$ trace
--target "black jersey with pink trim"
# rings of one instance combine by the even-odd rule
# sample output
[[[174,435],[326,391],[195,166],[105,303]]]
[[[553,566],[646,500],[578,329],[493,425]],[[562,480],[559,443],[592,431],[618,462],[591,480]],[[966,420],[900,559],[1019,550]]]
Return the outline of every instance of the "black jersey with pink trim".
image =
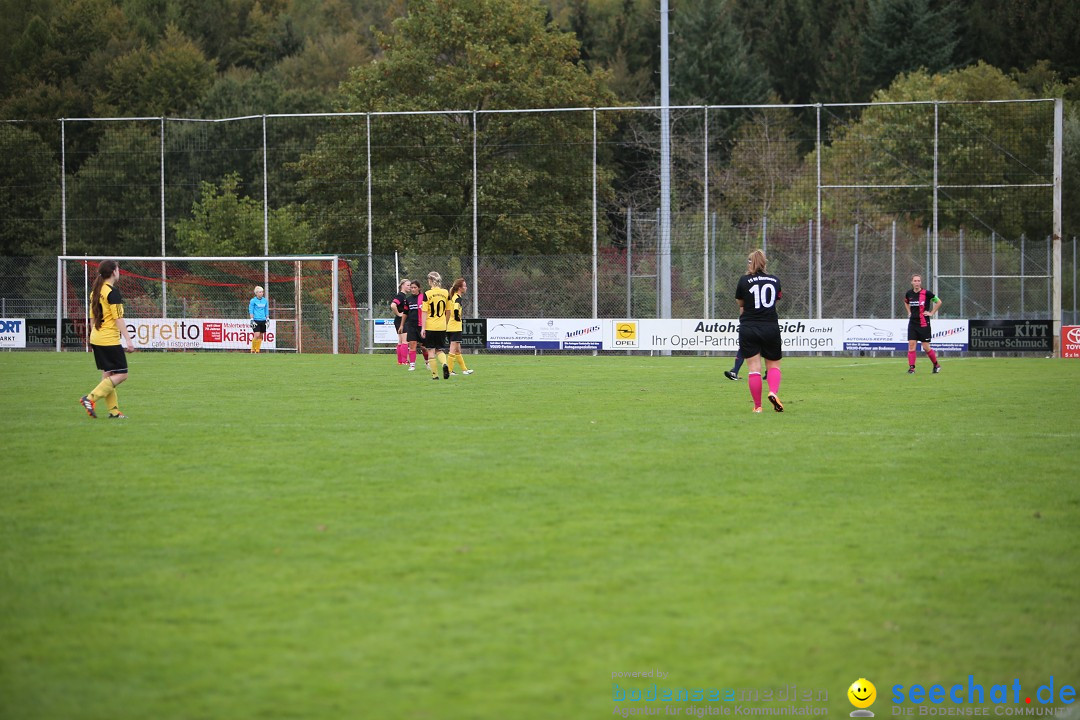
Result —
[[[932,307],[936,299],[935,293],[928,289],[924,288],[918,291],[913,289],[909,290],[905,294],[905,301],[908,306],[910,311],[909,320],[909,324],[921,327],[925,327],[929,325],[930,321],[926,314]]]

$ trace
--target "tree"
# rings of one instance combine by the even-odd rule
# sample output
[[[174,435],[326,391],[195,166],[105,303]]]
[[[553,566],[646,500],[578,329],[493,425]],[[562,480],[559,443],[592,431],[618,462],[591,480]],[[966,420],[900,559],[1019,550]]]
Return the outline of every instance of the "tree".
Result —
[[[756,104],[765,100],[768,90],[764,70],[750,53],[748,44],[739,28],[734,23],[732,12],[733,2],[717,2],[713,0],[693,0],[682,5],[675,16],[672,69],[672,85],[677,104]]]
[[[55,254],[60,251],[58,214],[52,210],[59,200],[59,164],[56,158],[56,148],[48,146],[33,129],[5,123],[0,125],[0,256],[25,256],[39,254]],[[54,132],[58,123],[50,123]]]
[[[381,37],[385,54],[378,62],[355,69],[341,88],[341,109],[352,111],[465,110],[462,114],[379,117],[372,118],[372,151],[375,243],[379,251],[471,252],[472,241],[472,177],[473,130],[471,110],[609,106],[615,99],[602,87],[603,76],[588,73],[579,61],[575,38],[545,23],[543,8],[528,0],[420,0]],[[476,115],[481,237],[486,253],[583,251],[591,238],[591,155],[580,150],[592,143],[592,113]],[[366,185],[367,134],[361,118],[321,137],[317,149],[299,162],[310,196],[306,211],[339,219],[328,231],[359,240],[367,236],[364,217],[335,210],[357,200],[348,196]]]
[[[954,51],[958,43],[958,26],[953,7],[950,3],[939,9],[933,9],[929,0],[870,0],[868,26],[863,36],[862,51],[863,75],[867,91],[886,86],[894,77],[922,68],[931,73],[943,72],[952,68]]]
[[[262,203],[242,194],[241,181],[237,174],[227,174],[219,184],[202,182],[200,196],[192,207],[192,218],[179,221],[175,226],[178,247],[182,253],[194,256],[248,256],[264,254],[264,223]],[[300,219],[294,207],[273,208],[269,213],[269,254],[300,254],[311,251],[309,246],[310,228]]]

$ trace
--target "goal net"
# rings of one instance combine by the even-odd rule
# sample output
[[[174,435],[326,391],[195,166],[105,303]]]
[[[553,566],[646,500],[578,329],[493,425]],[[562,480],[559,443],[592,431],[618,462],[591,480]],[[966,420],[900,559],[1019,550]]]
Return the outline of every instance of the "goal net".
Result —
[[[264,288],[270,319],[261,349],[310,353],[356,352],[360,345],[361,324],[353,292],[352,267],[337,256],[240,257],[111,257],[58,256],[57,281],[57,350],[61,349],[59,330],[65,320],[74,321],[86,343],[90,308],[89,299],[101,260],[116,259],[122,272],[118,285],[124,301],[125,318],[138,350],[247,350],[253,337],[247,307],[257,285]]]

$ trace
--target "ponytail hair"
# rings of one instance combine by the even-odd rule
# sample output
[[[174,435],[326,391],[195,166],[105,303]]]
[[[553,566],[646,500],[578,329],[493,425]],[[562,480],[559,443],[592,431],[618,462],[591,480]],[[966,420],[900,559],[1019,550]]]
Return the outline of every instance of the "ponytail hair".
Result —
[[[101,289],[107,279],[109,279],[116,272],[117,264],[114,260],[105,260],[99,264],[98,271],[91,293],[90,303],[94,329],[100,329],[104,321],[104,315],[100,300]]]
[[[457,294],[459,294],[460,289],[465,285],[465,281],[463,277],[459,277],[453,283],[449,292],[449,297],[453,297]]]
[[[762,249],[756,249],[749,254],[748,259],[750,267],[749,274],[757,274],[766,272],[767,259]]]
[[[433,287],[441,287],[441,275],[436,271],[430,271],[427,277],[429,284]]]

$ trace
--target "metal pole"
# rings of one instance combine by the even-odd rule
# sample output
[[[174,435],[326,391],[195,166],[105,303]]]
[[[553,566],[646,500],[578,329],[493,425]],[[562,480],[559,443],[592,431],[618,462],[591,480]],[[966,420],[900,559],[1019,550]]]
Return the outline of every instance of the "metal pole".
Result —
[[[1072,240],[1072,256],[1073,260],[1072,264],[1073,276],[1072,288],[1073,306],[1073,324],[1077,324],[1077,238],[1075,235]]]
[[[399,260],[399,255],[397,250],[395,250],[394,255],[394,262],[396,283],[395,287],[397,287],[400,291],[400,286],[402,279],[400,275]]]
[[[926,261],[923,273],[928,277],[930,276],[931,260],[931,228],[928,227],[926,231]]]
[[[1062,275],[1061,271],[1062,251],[1061,245],[1062,235],[1062,184],[1063,162],[1063,98],[1055,99],[1054,121],[1053,231],[1053,270],[1052,311],[1055,352],[1055,356],[1060,356]]]
[[[1024,234],[1021,235],[1020,252],[1020,306],[1022,318],[1024,316],[1025,310],[1025,266],[1026,244],[1026,238]]]
[[[60,177],[61,189],[61,220],[62,254],[67,256],[66,173],[66,122],[61,118],[61,173]],[[60,262],[58,266],[58,282],[60,289],[58,300],[58,318],[63,317],[67,309],[67,299],[66,262]],[[61,329],[61,320],[58,319],[57,332],[57,352],[62,348],[60,341]]]
[[[62,277],[64,271],[63,267],[66,262],[59,257],[57,259],[57,286],[56,297],[57,301],[56,308],[56,351],[61,352],[62,320],[62,311],[63,307],[62,298],[62,286],[65,284]]]
[[[714,210],[710,219],[711,225],[711,252],[712,256],[710,264],[710,287],[716,288],[716,277],[717,233],[718,221]],[[710,310],[709,317],[715,317],[716,313],[715,306],[716,291],[710,294]]]
[[[821,106],[819,102],[816,106],[816,180],[817,184],[816,203],[816,284],[817,318],[821,320],[823,311],[822,288],[822,238],[823,234],[822,215],[822,177],[821,162],[822,144],[821,121]]]
[[[628,319],[632,318],[632,213],[632,209],[628,206],[626,210],[626,315]]]
[[[269,257],[269,234],[268,211],[268,151],[266,114],[262,115],[262,154],[263,176],[263,213],[264,255]],[[264,261],[264,279],[263,285],[269,294],[269,284],[268,261]]]
[[[478,285],[478,121],[477,112],[473,110],[473,139],[473,149],[472,153],[473,167],[473,252],[472,265],[473,263],[472,313],[474,318],[479,316],[478,307],[479,290]]]
[[[333,354],[338,354],[339,350],[339,291],[338,287],[339,279],[339,256],[335,255],[332,260],[332,295],[331,299],[332,303],[332,312],[331,316],[332,326],[332,338]]]
[[[934,129],[933,152],[933,216],[932,220],[933,232],[933,262],[931,271],[933,287],[937,286],[938,282],[939,220],[939,102],[934,102]]]
[[[992,231],[991,240],[991,317],[996,319],[996,231]]]
[[[592,318],[598,318],[598,225],[597,216],[598,212],[597,177],[597,113],[595,108],[592,112]]]
[[[709,308],[710,291],[709,274],[709,141],[708,106],[704,106],[704,113],[703,151],[704,165],[703,178],[704,182],[703,199],[703,314],[705,318],[710,317]]]
[[[811,292],[813,287],[813,264],[814,222],[812,218],[808,222],[808,246],[807,269],[807,290],[806,294],[807,302],[807,317],[813,316],[813,304]]]
[[[859,241],[859,223],[856,223],[854,229],[853,266],[853,284],[852,288],[853,296],[852,317],[858,318],[857,308],[858,286],[858,263]]]
[[[761,223],[762,231],[762,249],[763,253],[767,256],[767,216],[763,215]]]
[[[161,253],[162,257],[166,257],[166,217],[165,194],[165,118],[161,116],[160,121],[160,219]],[[162,319],[167,318],[167,294],[166,271],[166,262],[162,259],[161,264],[161,307]]]
[[[891,317],[896,318],[897,306],[895,301],[897,296],[896,289],[896,222],[894,219],[891,224],[891,265],[890,276],[891,280],[890,287],[890,301]]]
[[[671,168],[670,131],[669,62],[669,5],[668,0],[660,0],[661,44],[661,113],[660,202],[660,248],[659,287],[660,317],[671,318],[671,201],[670,172]],[[668,355],[671,351],[665,351],[661,354]]]
[[[366,158],[367,180],[367,305],[369,318],[373,318],[373,260],[372,256],[373,242],[372,199],[372,175],[371,152],[371,134],[370,113],[366,113]],[[374,345],[373,341],[367,344],[369,354],[374,352]]]
[[[1049,235],[1047,238],[1046,258],[1047,266],[1047,275],[1050,276],[1052,275],[1051,265],[1052,261],[1052,239]],[[1052,314],[1053,302],[1053,288],[1052,277],[1047,277],[1047,305]],[[1060,294],[1058,297],[1058,305],[1060,305]]]
[[[960,317],[964,317],[963,310],[963,228],[960,228],[960,237],[959,235],[960,251]],[[941,293],[941,288],[937,288],[937,292]]]

